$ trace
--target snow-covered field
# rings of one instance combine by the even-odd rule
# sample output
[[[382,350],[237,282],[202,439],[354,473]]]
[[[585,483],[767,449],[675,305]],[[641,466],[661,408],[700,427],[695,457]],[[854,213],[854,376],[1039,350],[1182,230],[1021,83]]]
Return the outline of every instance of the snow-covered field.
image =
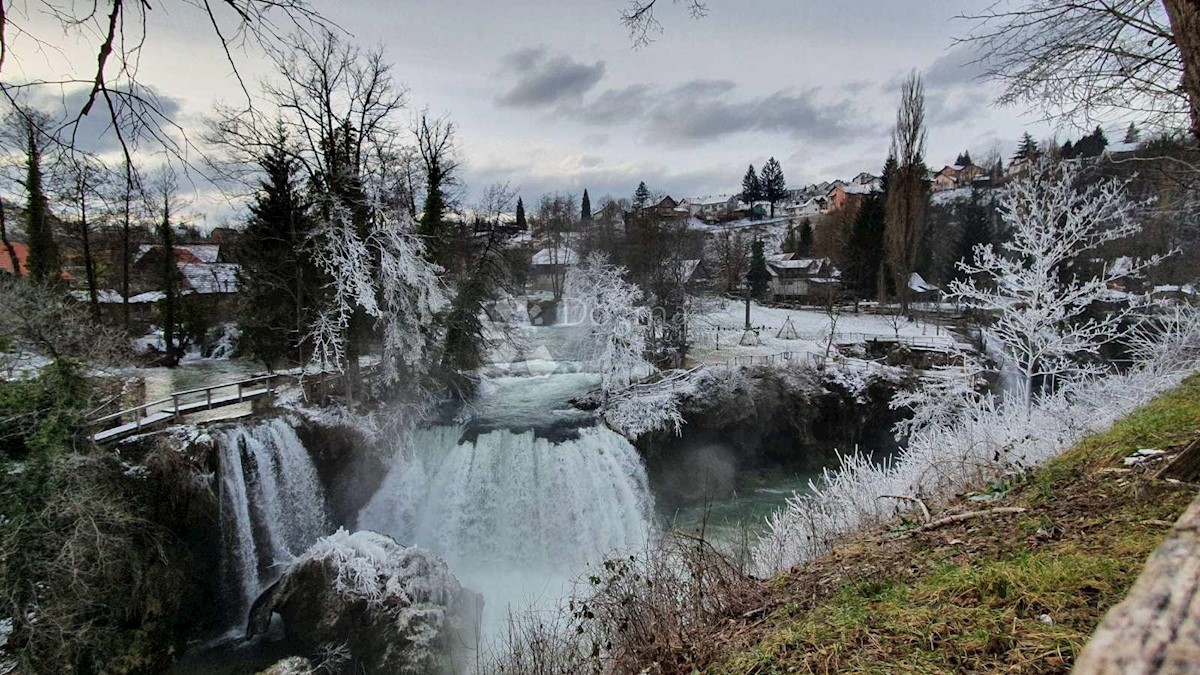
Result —
[[[717,309],[694,318],[691,325],[694,344],[689,356],[698,362],[713,362],[748,356],[763,356],[791,352],[823,353],[829,336],[831,321],[827,314],[819,310],[774,308],[751,303],[751,324],[758,329],[757,346],[743,346],[739,344],[745,323],[745,303],[724,298]],[[860,342],[872,336],[914,338],[943,343],[948,349],[957,345],[970,349],[963,340],[935,322],[922,319],[914,321],[894,317],[861,312],[857,314],[845,307],[837,320],[835,343]],[[797,337],[793,339],[778,337],[789,319]]]

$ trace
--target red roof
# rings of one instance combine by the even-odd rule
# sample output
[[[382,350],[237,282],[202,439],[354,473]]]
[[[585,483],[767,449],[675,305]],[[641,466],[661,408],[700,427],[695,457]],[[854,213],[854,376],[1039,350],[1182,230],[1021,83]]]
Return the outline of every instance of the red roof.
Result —
[[[20,242],[11,242],[12,249],[15,251],[17,260],[21,270],[21,274],[28,274],[29,270],[27,260],[29,251],[27,244]],[[0,271],[12,274],[13,272],[9,251],[2,245],[0,245]],[[60,277],[65,280],[73,280],[74,277],[64,270],[60,272]]]

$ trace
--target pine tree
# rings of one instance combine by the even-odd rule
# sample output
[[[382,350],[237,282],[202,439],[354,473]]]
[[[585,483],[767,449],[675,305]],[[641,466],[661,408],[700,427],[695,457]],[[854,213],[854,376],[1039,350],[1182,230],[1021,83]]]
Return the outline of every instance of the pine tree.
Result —
[[[588,222],[592,220],[592,214],[589,194],[586,188],[584,189],[581,204],[581,222]]]
[[[780,163],[772,156],[763,167],[760,182],[762,198],[770,203],[770,215],[773,219],[775,213],[775,204],[786,197],[786,181]]]
[[[804,218],[799,227],[799,234],[797,239],[795,252],[802,256],[806,256],[810,254],[812,249],[814,234],[811,222],[808,218]]]
[[[1071,159],[1075,157],[1076,151],[1072,141],[1067,140],[1061,148],[1060,153],[1063,159]]]
[[[894,154],[889,154],[881,175],[881,191],[885,196],[889,190],[892,177],[895,175],[897,167],[897,161]]]
[[[41,167],[41,147],[38,135],[40,131],[31,119],[27,124],[27,166],[26,189],[28,198],[26,212],[26,233],[29,249],[27,266],[30,278],[39,282],[58,281],[60,274],[60,263],[59,252],[49,221],[47,200],[43,188],[43,177]]]
[[[760,240],[756,240],[752,246],[751,264],[747,275],[747,279],[752,295],[757,298],[763,298],[768,290],[770,275],[766,262],[764,250],[764,243]]]
[[[1135,124],[1136,123],[1131,122],[1126,132],[1123,142],[1127,144],[1137,143],[1140,139],[1140,133]]]
[[[640,182],[634,196],[634,206],[638,208],[644,208],[649,205],[649,201],[651,196],[648,188],[644,182]]]
[[[528,230],[528,224],[522,198],[518,197],[515,216],[515,225],[518,230]]]
[[[996,206],[990,197],[985,200],[984,193],[978,190],[972,190],[969,200],[964,204],[960,212],[961,231],[958,243],[956,261],[964,260],[969,262],[974,259],[974,248],[993,243],[993,218]],[[952,278],[967,279],[956,264],[952,271]]]
[[[742,191],[739,198],[752,209],[755,202],[761,200],[763,192],[758,173],[755,170],[751,163],[748,168],[742,182]]]
[[[965,151],[956,157],[955,165],[964,167],[973,165],[973,163],[970,156],[969,151]]]
[[[267,154],[259,160],[263,175],[249,208],[250,212],[244,232],[233,254],[239,265],[239,324],[243,333],[239,345],[270,368],[279,360],[293,354],[298,363],[307,358],[299,352],[309,322],[308,311],[317,292],[319,275],[304,252],[313,226],[307,204],[298,187],[298,165],[288,154],[286,137],[281,129]]]
[[[1039,153],[1038,144],[1027,131],[1023,136],[1017,151],[1014,156],[1014,160],[1027,160],[1032,161],[1036,159]]]
[[[781,245],[781,251],[784,253],[796,253],[798,245],[797,234],[796,229],[790,226]]]

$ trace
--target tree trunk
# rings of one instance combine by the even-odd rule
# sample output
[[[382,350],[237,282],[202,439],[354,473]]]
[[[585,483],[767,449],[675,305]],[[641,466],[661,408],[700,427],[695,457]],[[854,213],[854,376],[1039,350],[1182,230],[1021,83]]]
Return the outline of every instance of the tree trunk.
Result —
[[[1200,661],[1200,499],[1196,499],[1177,521],[1165,541],[1155,551],[1125,599],[1109,611],[1080,655],[1073,672],[1077,674],[1192,673]]]
[[[175,343],[177,303],[177,271],[170,220],[170,207],[169,196],[164,195],[163,210],[163,217],[160,234],[163,247],[163,277],[162,281],[164,296],[162,318],[167,367],[173,368],[178,364],[180,357]]]
[[[1175,44],[1179,51],[1184,71],[1181,85],[1188,98],[1192,135],[1200,142],[1200,0],[1162,0],[1169,17]]]
[[[86,204],[86,185],[82,184],[80,194],[80,220],[79,231],[84,262],[86,282],[88,286],[89,302],[93,319],[98,322],[100,318],[100,312],[95,261],[92,254]]]
[[[121,258],[122,272],[121,281],[123,304],[123,325],[127,334],[131,329],[130,294],[131,216],[132,182],[131,168],[127,160],[126,167],[126,188],[124,196],[124,210],[122,228],[122,251]]]

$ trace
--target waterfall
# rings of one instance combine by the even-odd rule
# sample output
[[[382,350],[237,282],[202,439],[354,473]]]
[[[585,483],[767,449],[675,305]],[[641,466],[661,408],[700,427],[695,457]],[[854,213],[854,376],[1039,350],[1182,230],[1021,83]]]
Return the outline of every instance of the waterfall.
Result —
[[[603,427],[581,428],[577,439],[555,443],[532,434],[500,430],[480,435],[474,442],[459,442],[461,428],[442,427],[416,432],[411,447],[397,452],[382,486],[360,513],[357,527],[387,533],[403,544],[427,547],[445,559],[465,585],[485,595],[484,627],[496,628],[510,608],[529,606],[535,596],[544,603],[562,598],[567,584],[584,563],[595,561],[614,550],[644,545],[653,533],[652,499],[641,457],[625,438]]]
[[[235,627],[240,629],[251,605],[261,591],[276,579],[280,572],[279,565],[305,549],[329,530],[323,492],[315,467],[289,420],[278,418],[249,426],[237,426],[213,433],[220,450],[219,492],[222,545],[221,573]]]

